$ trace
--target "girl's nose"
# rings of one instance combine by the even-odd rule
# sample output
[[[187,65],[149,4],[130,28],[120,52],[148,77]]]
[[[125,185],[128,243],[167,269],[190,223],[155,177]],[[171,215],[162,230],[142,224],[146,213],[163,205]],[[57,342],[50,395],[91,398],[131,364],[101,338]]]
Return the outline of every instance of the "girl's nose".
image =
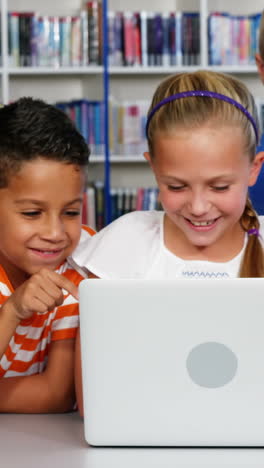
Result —
[[[200,217],[205,214],[208,213],[210,206],[210,202],[205,195],[200,193],[201,194],[192,194],[191,200],[190,201],[190,205],[189,209],[191,214],[197,217]]]

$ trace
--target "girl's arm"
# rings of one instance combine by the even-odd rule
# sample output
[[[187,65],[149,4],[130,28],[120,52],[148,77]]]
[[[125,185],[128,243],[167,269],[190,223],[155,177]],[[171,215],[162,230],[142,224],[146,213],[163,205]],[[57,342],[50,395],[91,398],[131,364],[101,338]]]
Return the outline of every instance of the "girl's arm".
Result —
[[[80,330],[78,330],[76,338],[75,359],[75,387],[77,402],[78,409],[81,416],[83,417],[83,401],[82,380],[82,375],[81,360],[80,339]]]
[[[74,379],[74,361],[75,339],[66,339],[52,342],[49,353],[48,364],[44,372],[40,374],[29,376],[23,376],[3,378],[0,379],[0,412],[9,413],[57,413],[66,412],[72,410],[75,402]]]

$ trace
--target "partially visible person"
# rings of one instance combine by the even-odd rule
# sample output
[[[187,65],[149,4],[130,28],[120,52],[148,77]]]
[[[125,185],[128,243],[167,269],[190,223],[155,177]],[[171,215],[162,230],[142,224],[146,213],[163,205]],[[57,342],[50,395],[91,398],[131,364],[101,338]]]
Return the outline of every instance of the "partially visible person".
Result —
[[[263,10],[261,17],[259,33],[258,40],[258,54],[257,52],[255,56],[256,64],[258,69],[259,75],[263,83],[264,83],[264,12]]]
[[[264,215],[264,169],[263,166],[260,172],[257,184],[249,188],[249,194],[255,209],[259,215]],[[260,24],[258,44],[258,52],[255,56],[256,63],[260,79],[264,84],[264,12],[262,12]],[[258,151],[264,151],[264,134],[262,130],[257,150]],[[263,128],[263,122],[262,125]]]
[[[0,308],[0,412],[31,413],[64,412],[72,409],[75,401],[74,380],[74,354],[75,338],[78,326],[78,284],[83,278],[82,270],[76,271],[67,261],[79,242],[82,231],[81,220],[82,203],[89,155],[89,150],[84,140],[71,121],[64,113],[40,100],[29,98],[22,98],[17,101],[0,109]],[[94,232],[88,229],[81,236],[88,237]]]

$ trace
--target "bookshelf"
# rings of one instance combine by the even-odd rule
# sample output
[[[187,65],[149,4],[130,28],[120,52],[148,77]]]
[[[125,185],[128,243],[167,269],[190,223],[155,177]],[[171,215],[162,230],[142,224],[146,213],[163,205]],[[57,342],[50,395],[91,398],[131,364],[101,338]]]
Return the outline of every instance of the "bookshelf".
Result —
[[[108,0],[109,10],[136,11],[145,10],[149,12],[172,11],[176,10],[185,11],[200,11],[200,16],[201,28],[200,32],[201,54],[200,66],[152,66],[148,67],[136,66],[113,66],[109,69],[111,84],[110,88],[111,92],[118,100],[138,98],[150,100],[153,92],[159,82],[167,75],[181,71],[193,71],[198,68],[209,69],[222,72],[234,74],[247,83],[253,94],[257,97],[264,95],[264,91],[263,86],[258,78],[256,66],[254,64],[246,65],[221,65],[215,66],[209,65],[208,56],[207,20],[208,14],[214,11],[227,11],[234,15],[251,14],[262,11],[263,7],[263,2],[256,0],[250,3],[243,0],[239,2],[227,0],[190,0],[176,1],[164,0],[161,5],[161,1],[135,0]],[[131,172],[137,173],[136,183],[150,185],[153,181],[152,176],[149,171],[147,165],[141,164],[136,157],[133,165],[124,165],[121,169],[120,165],[112,164],[112,182],[114,186],[122,175],[122,170],[131,174],[130,180],[134,180]]]
[[[5,103],[25,95],[42,98],[48,102],[62,101],[66,99],[102,99],[105,93],[104,84],[107,77],[109,88],[106,92],[119,102],[126,101],[145,100],[149,101],[158,83],[167,75],[181,71],[192,71],[198,68],[208,69],[235,74],[245,81],[255,96],[260,97],[264,95],[264,89],[258,77],[256,68],[254,64],[209,66],[208,55],[207,21],[209,14],[215,11],[226,11],[234,15],[248,15],[262,11],[263,5],[262,0],[255,0],[250,3],[245,0],[239,2],[227,0],[162,0],[107,0],[108,10],[105,14],[110,12],[141,11],[166,13],[174,11],[200,12],[200,65],[154,66],[113,66],[105,62],[101,65],[50,67],[15,67],[10,65],[8,57],[8,27],[7,12],[12,11],[37,11],[42,15],[76,15],[84,3],[82,0],[64,0],[60,2],[33,0],[0,0],[1,10],[1,30],[2,64],[0,68],[1,85],[0,92],[0,100]],[[109,155],[108,167],[105,167],[106,155],[92,155],[90,167],[90,180],[108,178],[108,193],[111,186],[137,187],[142,186],[147,187],[155,185],[153,177],[140,151],[126,155],[114,152]]]

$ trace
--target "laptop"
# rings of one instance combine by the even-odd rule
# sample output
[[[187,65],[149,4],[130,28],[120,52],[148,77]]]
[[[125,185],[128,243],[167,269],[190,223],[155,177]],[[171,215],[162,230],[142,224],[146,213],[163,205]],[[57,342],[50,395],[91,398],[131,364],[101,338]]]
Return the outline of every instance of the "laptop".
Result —
[[[264,278],[185,280],[110,280],[86,279],[80,283],[80,319],[83,383],[85,439],[90,445],[99,446],[264,446]]]

